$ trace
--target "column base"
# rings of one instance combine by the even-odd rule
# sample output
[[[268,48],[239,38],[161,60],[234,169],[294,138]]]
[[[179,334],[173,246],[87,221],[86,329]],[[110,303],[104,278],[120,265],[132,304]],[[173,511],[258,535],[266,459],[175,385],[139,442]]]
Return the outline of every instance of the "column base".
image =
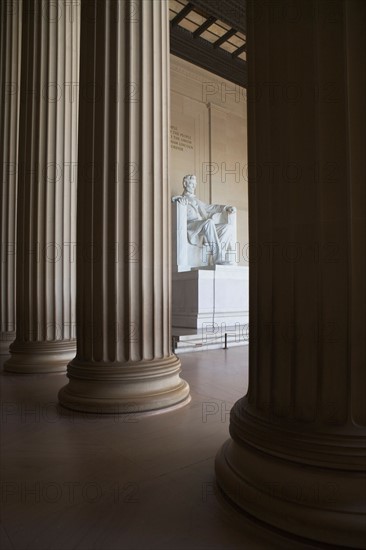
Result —
[[[15,339],[16,337],[16,333],[15,331],[13,332],[1,332],[0,335],[0,355],[9,355],[10,353],[9,347]]]
[[[297,452],[307,438],[307,434],[277,430],[274,426],[260,426],[256,435],[253,429],[255,422],[245,418],[245,411],[238,421],[239,407],[235,406],[233,410],[230,429],[233,439],[226,442],[216,456],[216,473],[218,485],[231,502],[247,513],[272,527],[279,529],[283,532],[317,542],[348,548],[360,549],[365,547],[365,532],[366,516],[365,501],[366,481],[364,469],[364,452],[360,446],[361,438],[357,438],[352,458],[348,458],[352,437],[343,436],[329,438],[321,444],[321,437],[318,444],[313,438],[314,461],[309,460],[309,453],[304,452],[303,461]],[[327,447],[329,443],[336,455],[333,462],[327,462],[332,449]],[[275,441],[276,445],[271,450],[270,445]],[[290,450],[286,459],[286,447]],[[263,442],[266,433],[267,445]],[[296,450],[291,458],[292,450]]]
[[[10,352],[11,356],[4,364],[4,371],[22,374],[36,374],[65,372],[69,361],[76,355],[76,340],[49,342],[20,342],[15,340],[10,347]]]
[[[60,390],[59,395],[60,404],[69,409],[85,412],[107,414],[132,414],[162,412],[181,407],[190,402],[189,385],[179,377],[180,369],[180,361],[175,355],[169,357],[149,361],[133,362],[124,364],[102,363],[90,364],[79,361],[75,358],[68,366],[69,383]]]

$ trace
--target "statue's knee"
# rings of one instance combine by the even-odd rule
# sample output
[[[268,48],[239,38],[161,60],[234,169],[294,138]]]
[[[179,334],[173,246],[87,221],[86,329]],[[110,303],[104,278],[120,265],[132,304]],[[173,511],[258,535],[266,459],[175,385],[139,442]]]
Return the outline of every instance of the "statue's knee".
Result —
[[[206,221],[204,226],[206,230],[210,228],[215,227],[215,224],[213,220],[211,219],[210,219]]]

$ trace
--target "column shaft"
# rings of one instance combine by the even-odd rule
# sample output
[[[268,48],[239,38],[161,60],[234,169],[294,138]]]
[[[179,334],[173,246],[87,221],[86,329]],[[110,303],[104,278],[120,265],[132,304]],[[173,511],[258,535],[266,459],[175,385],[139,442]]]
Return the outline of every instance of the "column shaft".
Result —
[[[18,148],[20,65],[22,0],[16,2],[3,2],[0,7],[0,69],[1,73],[0,100],[0,145],[1,191],[1,252],[0,285],[1,290],[0,305],[0,354],[9,354],[9,346],[15,337],[15,269],[16,247],[16,207],[18,164]]]
[[[81,30],[80,144],[79,149],[78,200],[78,292],[77,315],[78,337],[77,356],[68,366],[69,384],[60,391],[60,402],[67,407],[87,411],[122,412],[155,410],[185,404],[189,398],[189,386],[179,377],[180,361],[171,352],[170,320],[170,202],[168,178],[169,78],[169,29],[166,1],[102,1],[93,0],[82,7]]]
[[[76,240],[75,229],[76,186],[77,134],[78,103],[73,84],[78,82],[79,28],[78,7],[62,0],[52,3],[29,1],[23,11],[22,32],[22,54],[20,116],[18,214],[17,227],[17,323],[16,338],[10,349],[11,357],[4,366],[5,370],[16,372],[54,372],[66,369],[67,362],[75,355],[75,307],[76,263],[72,253]]]
[[[230,429],[232,440],[226,443],[217,458],[218,483],[234,502],[254,516],[289,533],[340,546],[363,548],[365,540],[365,461],[366,411],[364,401],[366,382],[366,279],[365,258],[366,242],[365,131],[366,109],[366,5],[358,0],[338,0],[330,3],[314,0],[287,2],[281,0],[270,5],[254,1],[248,3],[248,61],[250,80],[248,99],[250,188],[249,207],[251,242],[257,249],[256,260],[250,264],[250,370],[248,394],[232,409]]]

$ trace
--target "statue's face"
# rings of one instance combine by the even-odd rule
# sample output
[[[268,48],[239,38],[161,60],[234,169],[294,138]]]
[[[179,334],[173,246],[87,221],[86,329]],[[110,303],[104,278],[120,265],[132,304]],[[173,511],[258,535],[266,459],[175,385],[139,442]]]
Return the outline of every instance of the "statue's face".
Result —
[[[194,193],[197,184],[196,179],[196,177],[195,176],[191,176],[193,177],[189,178],[185,185],[186,190],[190,193]]]

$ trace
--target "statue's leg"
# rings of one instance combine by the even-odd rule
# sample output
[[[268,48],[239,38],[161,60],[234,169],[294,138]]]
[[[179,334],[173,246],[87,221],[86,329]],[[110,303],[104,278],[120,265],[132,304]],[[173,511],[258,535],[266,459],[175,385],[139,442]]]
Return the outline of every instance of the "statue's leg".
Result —
[[[221,259],[221,245],[216,228],[216,226],[213,220],[209,219],[204,224],[202,227],[202,231],[204,238],[204,244],[209,246],[210,252],[211,257],[214,264],[218,263]]]
[[[232,225],[226,224],[216,224],[216,231],[220,244],[220,261],[225,262],[226,260],[226,251],[232,250],[233,234],[233,229]]]

